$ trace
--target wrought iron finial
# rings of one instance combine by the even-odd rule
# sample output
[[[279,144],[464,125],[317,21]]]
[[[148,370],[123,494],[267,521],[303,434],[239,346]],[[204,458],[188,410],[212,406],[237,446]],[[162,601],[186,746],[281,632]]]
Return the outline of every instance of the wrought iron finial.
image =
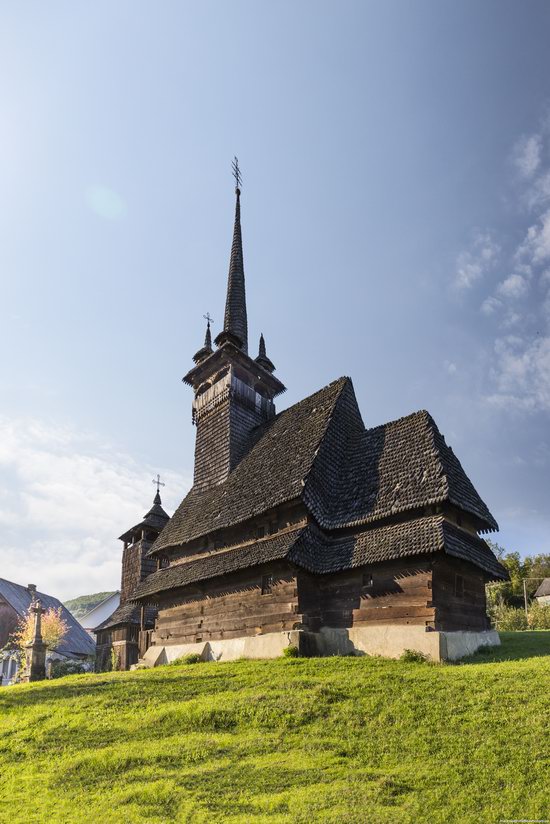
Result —
[[[209,328],[214,321],[214,320],[210,315],[208,311],[207,313],[203,315],[203,318],[207,320],[207,324]]]
[[[240,191],[242,184],[242,177],[239,166],[238,158],[235,155],[232,164],[232,172],[235,179],[236,187],[236,192],[240,193]]]
[[[157,494],[159,494],[159,490],[160,486],[164,487],[166,484],[160,480],[160,476],[158,473],[156,479],[153,479],[152,482],[153,483],[157,486]]]

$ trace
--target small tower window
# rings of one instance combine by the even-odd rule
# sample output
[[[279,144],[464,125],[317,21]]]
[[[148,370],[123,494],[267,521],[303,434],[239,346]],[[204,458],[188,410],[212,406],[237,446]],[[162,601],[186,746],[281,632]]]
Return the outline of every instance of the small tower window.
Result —
[[[456,597],[461,598],[464,596],[464,580],[463,576],[456,574],[455,576],[455,580],[454,593]]]
[[[274,581],[272,575],[267,575],[263,576],[262,575],[261,590],[262,595],[272,594],[273,585]]]
[[[162,556],[160,560],[160,568],[163,569],[169,567],[170,563],[169,558],[166,556]]]
[[[257,526],[256,529],[256,538],[259,539],[263,538],[265,535],[265,527],[263,526]]]
[[[370,573],[364,573],[363,576],[363,587],[370,588],[372,588],[374,583],[372,574]]]
[[[269,527],[269,534],[272,535],[277,533],[278,531],[278,522],[275,520],[270,522]]]

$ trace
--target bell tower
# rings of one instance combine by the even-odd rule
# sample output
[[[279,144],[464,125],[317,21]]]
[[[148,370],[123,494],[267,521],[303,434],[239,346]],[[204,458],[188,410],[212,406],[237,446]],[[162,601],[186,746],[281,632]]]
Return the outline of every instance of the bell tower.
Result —
[[[233,165],[236,184],[236,201],[234,227],[230,259],[223,329],[215,339],[215,351],[212,346],[209,315],[204,344],[193,357],[195,365],[182,379],[194,390],[193,421],[197,428],[195,450],[194,485],[200,490],[205,490],[225,481],[229,474],[246,454],[251,431],[257,426],[275,415],[274,398],[285,390],[284,386],[273,374],[275,367],[267,356],[263,334],[260,339],[259,356],[253,360],[248,353],[248,329],[241,224],[240,190],[241,178],[236,158]]]

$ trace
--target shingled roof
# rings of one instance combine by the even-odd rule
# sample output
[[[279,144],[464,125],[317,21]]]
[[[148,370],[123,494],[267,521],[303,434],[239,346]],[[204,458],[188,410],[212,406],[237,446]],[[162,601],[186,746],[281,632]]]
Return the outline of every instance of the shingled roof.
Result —
[[[481,530],[498,530],[497,523],[467,477],[460,463],[427,412],[422,411],[372,429],[365,430],[350,379],[343,377],[284,411],[252,433],[248,452],[224,483],[205,491],[192,488],[152,547],[151,553],[186,543],[196,538],[247,520],[287,501],[301,497],[319,525],[327,529],[336,529],[376,521],[398,513],[417,510],[431,504],[450,502],[477,518]]]
[[[508,572],[497,560],[485,541],[453,525],[441,516],[431,516],[374,528],[369,528],[341,537],[328,536],[312,525],[293,530],[255,541],[245,546],[216,552],[204,557],[174,565],[157,571],[141,582],[133,596],[134,600],[152,601],[159,592],[178,588],[276,560],[285,559],[315,574],[327,574],[386,561],[442,552],[473,564],[482,569],[490,580],[508,580]]]
[[[126,602],[118,607],[110,616],[93,630],[96,633],[102,630],[125,624],[141,625],[141,608],[134,603],[130,602]],[[157,609],[147,607],[145,614],[145,627],[153,626],[157,613]]]

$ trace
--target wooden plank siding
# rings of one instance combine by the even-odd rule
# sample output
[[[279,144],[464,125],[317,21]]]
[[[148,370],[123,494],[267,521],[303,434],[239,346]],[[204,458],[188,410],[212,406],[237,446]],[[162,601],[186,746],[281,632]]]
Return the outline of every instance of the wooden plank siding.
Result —
[[[346,628],[368,624],[419,624],[434,627],[435,611],[432,602],[431,577],[431,566],[429,562],[423,561],[418,563],[389,562],[325,576],[314,576],[303,573],[298,576],[300,599],[299,610],[303,615],[304,623],[315,632],[322,626]],[[372,575],[372,585],[368,580]]]
[[[433,601],[436,608],[436,629],[444,631],[479,631],[489,629],[491,625],[486,613],[485,579],[483,571],[473,565],[447,555],[441,554],[433,559]],[[461,594],[457,594],[457,575],[462,579]]]
[[[185,590],[159,601],[159,612],[153,636],[155,644],[182,644],[247,636],[290,630],[302,623],[302,617],[298,612],[298,592],[295,572],[287,563],[274,563],[257,568],[244,570],[204,584],[204,592],[195,592],[186,595]],[[262,580],[264,576],[272,576],[273,584],[270,593],[262,594]]]
[[[356,626],[393,624],[425,626],[429,630],[479,630],[488,628],[483,572],[467,563],[442,555],[426,560],[392,561],[329,575],[311,575],[283,561],[247,569],[206,582],[202,586],[179,590],[161,596],[153,640],[156,645],[183,644],[256,635],[302,628],[317,632],[321,627],[348,628]],[[262,594],[263,576],[272,576],[273,584],[271,593]],[[456,595],[456,574],[463,579],[463,595]]]

